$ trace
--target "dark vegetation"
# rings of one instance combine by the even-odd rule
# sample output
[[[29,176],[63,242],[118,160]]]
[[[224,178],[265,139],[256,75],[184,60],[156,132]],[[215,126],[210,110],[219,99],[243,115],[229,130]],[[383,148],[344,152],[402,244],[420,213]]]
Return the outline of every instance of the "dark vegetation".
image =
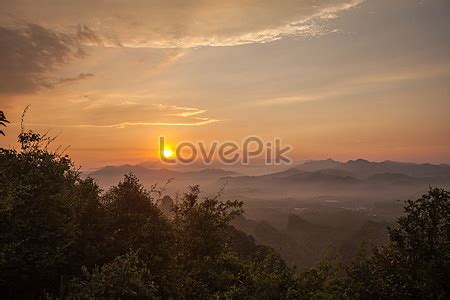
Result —
[[[3,111],[0,111],[0,126],[6,127],[6,123],[10,123],[9,122],[6,118],[5,113],[4,115]],[[0,134],[4,136],[5,135],[3,131],[1,130],[0,129]]]
[[[368,221],[358,227],[356,227],[348,237],[344,237],[347,233],[335,228],[313,224],[306,221],[297,215],[291,214],[289,217],[287,227],[280,229],[275,227],[266,221],[258,221],[249,220],[242,216],[240,216],[232,221],[232,225],[250,235],[254,237],[257,243],[269,246],[275,249],[288,264],[302,269],[313,267],[322,259],[332,257],[337,262],[345,264],[349,263],[359,252],[363,244],[369,251],[372,247],[381,245],[388,241],[387,224],[372,221]]]
[[[383,246],[363,251],[347,265],[339,265],[331,261],[324,261],[315,268],[300,271],[288,266],[272,248],[255,244],[253,237],[232,227],[231,222],[242,214],[242,203],[235,201],[220,201],[221,192],[214,197],[202,198],[198,186],[189,187],[185,194],[176,199],[169,213],[158,209],[164,190],[155,186],[147,191],[133,174],[126,175],[120,183],[103,192],[92,178],[81,178],[68,156],[48,149],[50,138],[29,131],[19,134],[20,149],[0,149],[0,293],[3,298],[23,297],[34,298],[43,297],[83,299],[90,298],[246,298],[268,299],[289,298],[427,298],[444,299],[450,297],[448,280],[450,273],[450,217],[449,192],[435,187],[419,199],[407,202],[404,215],[395,227],[389,230],[389,241]],[[322,230],[293,217],[289,222],[288,229]]]

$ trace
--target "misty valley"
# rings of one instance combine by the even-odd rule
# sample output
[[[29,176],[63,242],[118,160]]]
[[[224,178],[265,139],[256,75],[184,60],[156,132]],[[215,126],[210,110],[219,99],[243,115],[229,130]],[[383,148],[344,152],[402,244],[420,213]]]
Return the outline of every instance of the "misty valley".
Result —
[[[350,262],[358,253],[362,245],[370,249],[374,246],[379,246],[388,240],[387,226],[395,226],[396,219],[404,213],[405,200],[419,198],[431,185],[450,189],[450,165],[417,164],[391,161],[371,162],[363,159],[353,160],[344,163],[330,159],[325,160],[307,161],[294,166],[284,166],[284,170],[262,175],[246,176],[232,170],[240,170],[238,166],[224,166],[186,171],[190,166],[179,166],[174,170],[158,168],[158,162],[146,162],[136,165],[110,166],[99,169],[88,174],[97,180],[104,189],[120,181],[124,174],[135,173],[148,188],[157,183],[165,187],[164,194],[173,199],[185,192],[188,185],[199,185],[203,194],[214,195],[219,189],[224,188],[224,197],[243,201],[244,214],[235,218],[231,223],[236,228],[254,237],[256,242],[276,249],[289,264],[301,268],[312,267],[326,257],[336,257],[344,263]]]

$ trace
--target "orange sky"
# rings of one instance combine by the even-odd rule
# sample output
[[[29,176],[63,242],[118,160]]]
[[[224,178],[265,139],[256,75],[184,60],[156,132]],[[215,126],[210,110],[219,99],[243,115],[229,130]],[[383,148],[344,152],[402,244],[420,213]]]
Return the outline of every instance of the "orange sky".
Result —
[[[0,137],[0,146],[14,146],[21,114],[26,105],[32,105],[26,117],[27,128],[42,132],[49,129],[56,134],[61,130],[57,143],[70,146],[68,152],[83,168],[94,168],[109,164],[137,163],[156,157],[158,137],[164,135],[174,144],[185,140],[210,142],[231,140],[239,142],[248,135],[258,135],[267,140],[278,138],[294,147],[292,155],[296,160],[332,157],[339,160],[358,159],[450,163],[450,6],[446,0],[408,0],[246,1],[110,1],[78,1],[74,2],[17,0],[0,2],[0,107],[12,123],[5,131],[7,137]]]

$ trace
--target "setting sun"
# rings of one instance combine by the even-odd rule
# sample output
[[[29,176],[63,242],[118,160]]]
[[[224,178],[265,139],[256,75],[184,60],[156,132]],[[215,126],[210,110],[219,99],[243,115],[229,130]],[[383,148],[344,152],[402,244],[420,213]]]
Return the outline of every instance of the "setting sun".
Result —
[[[173,157],[174,155],[174,151],[169,148],[165,148],[162,153],[163,156],[167,158]]]

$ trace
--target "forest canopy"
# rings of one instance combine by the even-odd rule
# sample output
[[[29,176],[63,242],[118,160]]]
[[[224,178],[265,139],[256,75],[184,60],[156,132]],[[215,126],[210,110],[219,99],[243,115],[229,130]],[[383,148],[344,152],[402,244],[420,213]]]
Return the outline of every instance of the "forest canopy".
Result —
[[[232,219],[243,213],[242,202],[230,200],[223,201],[221,192],[212,197],[202,197],[199,186],[190,186],[183,195],[176,198],[168,211],[159,208],[165,190],[156,185],[147,191],[134,174],[126,174],[121,182],[105,191],[101,190],[94,179],[82,177],[69,157],[58,150],[49,150],[52,138],[30,131],[19,134],[20,149],[0,149],[0,294],[9,297],[97,298],[102,297],[171,298],[256,298],[260,299],[285,298],[387,298],[416,297],[442,299],[449,297],[450,253],[449,192],[433,187],[419,199],[406,201],[405,214],[398,221],[397,226],[388,229],[390,240],[386,245],[361,253],[350,265],[337,266],[331,261],[323,261],[315,269],[298,270],[287,265],[274,249],[256,244],[254,239],[230,225]]]

